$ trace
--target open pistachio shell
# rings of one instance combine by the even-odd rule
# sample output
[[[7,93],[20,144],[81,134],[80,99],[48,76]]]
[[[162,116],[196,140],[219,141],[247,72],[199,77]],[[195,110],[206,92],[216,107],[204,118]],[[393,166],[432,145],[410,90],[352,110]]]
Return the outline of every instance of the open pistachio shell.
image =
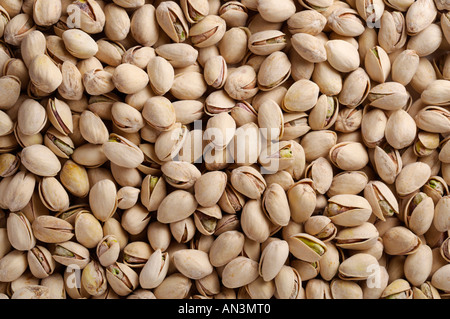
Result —
[[[287,241],[289,245],[289,251],[297,258],[311,263],[319,261],[326,252],[327,251],[327,247],[324,242],[315,237],[305,233],[299,233],[290,236]]]
[[[343,194],[341,195],[336,195],[332,197],[328,200],[328,204],[325,210],[324,214],[330,218],[336,225],[351,227],[360,225],[365,222],[369,219],[372,213],[372,209],[368,201],[364,197],[357,195],[349,195]]]
[[[384,221],[388,217],[394,216],[395,214],[399,214],[399,205],[397,200],[394,194],[388,186],[384,183],[380,181],[370,181],[364,189],[364,197],[367,199],[371,206],[374,214],[380,219]]]

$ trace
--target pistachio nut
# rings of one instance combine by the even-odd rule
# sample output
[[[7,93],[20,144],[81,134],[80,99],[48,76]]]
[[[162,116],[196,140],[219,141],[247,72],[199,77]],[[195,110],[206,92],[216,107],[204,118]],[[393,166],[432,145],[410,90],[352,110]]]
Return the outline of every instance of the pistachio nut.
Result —
[[[247,201],[243,208],[241,213],[240,222],[242,230],[246,236],[250,239],[260,243],[264,242],[270,235],[271,229],[271,223],[262,210],[261,201],[259,200],[252,199]]]
[[[144,206],[139,203],[123,212],[121,220],[121,225],[125,231],[132,235],[136,235],[144,231],[147,226],[150,222],[151,216],[148,210]]]
[[[289,251],[289,246],[287,242],[283,240],[274,240],[267,245],[263,250],[260,258],[258,271],[265,282],[270,281],[276,277],[281,270],[285,262],[288,257]]]
[[[142,182],[141,194],[140,196],[142,204],[150,211],[156,211],[158,208],[161,202],[166,196],[166,185],[165,180],[157,176],[147,175]]]
[[[336,246],[345,249],[357,250],[358,251],[362,250],[366,250],[374,246],[378,239],[379,235],[378,231],[374,225],[370,223],[367,222],[355,227],[344,228],[337,233],[335,238],[336,240]]]
[[[173,260],[176,268],[183,274],[187,277],[193,279],[197,280],[203,278],[208,275],[213,271],[213,268],[209,261],[208,253],[199,250],[193,249],[183,249],[176,251],[173,255]]]
[[[311,111],[308,118],[308,122],[311,129],[316,130],[329,129],[336,121],[339,111],[339,103],[337,99],[338,98],[326,96],[324,93],[318,99],[316,104]]]
[[[420,110],[414,117],[416,124],[418,128],[427,132],[434,133],[443,133],[448,131],[449,129],[448,123],[450,114],[447,109],[437,106],[427,106]]]
[[[74,235],[74,227],[68,222],[62,219],[58,218],[54,216],[47,215],[43,215],[38,217],[33,221],[32,226],[33,233],[37,240],[39,240],[45,243],[58,243],[67,241],[71,239]]]
[[[56,98],[48,100],[46,108],[47,112],[48,118],[54,127],[61,133],[65,135],[69,135],[74,133],[73,120],[72,113],[69,105],[63,101]]]
[[[43,246],[37,245],[29,250],[27,254],[27,258],[31,273],[37,278],[42,279],[47,277],[53,273],[55,269],[55,262],[49,250]]]
[[[433,222],[434,227],[440,232],[444,232],[448,229],[449,225],[448,216],[448,208],[450,204],[450,196],[446,195],[441,198],[437,203],[435,207],[435,212]]]
[[[447,184],[443,178],[439,176],[431,176],[428,181],[423,187],[422,189],[424,193],[431,197],[435,205],[437,204],[440,199],[448,194],[448,188]]]
[[[96,296],[103,294],[107,288],[107,281],[106,277],[105,270],[100,264],[97,260],[92,260],[83,268],[81,276],[81,283],[84,288],[89,295]]]
[[[336,195],[328,199],[328,204],[325,209],[324,215],[329,217],[336,225],[351,227],[358,226],[367,221],[372,213],[372,209],[368,201],[364,197],[357,195],[345,194],[340,195]]]
[[[333,224],[329,218],[325,216],[318,215],[316,216],[310,216],[304,224],[304,228],[305,232],[321,240],[325,243],[335,238],[337,231],[337,227]]]
[[[103,231],[100,222],[91,212],[87,211],[83,211],[78,213],[75,219],[75,224],[74,228],[75,236],[78,242],[87,248],[92,248],[96,247],[103,237]]]
[[[227,92],[230,97],[236,100],[245,100],[254,96],[255,96],[258,91],[257,82],[257,75],[254,68],[248,65],[244,65],[235,69],[232,73],[228,73],[228,75],[223,89]]]
[[[38,188],[39,194],[42,202],[49,210],[54,211],[62,211],[68,209],[70,204],[69,196],[61,183],[54,177],[43,177],[39,183]]]
[[[108,141],[103,144],[102,148],[105,155],[110,161],[120,166],[128,168],[135,168],[139,166],[144,160],[144,155],[142,151],[134,143],[123,137],[114,133],[110,135]]]
[[[90,262],[90,257],[88,249],[82,245],[76,242],[70,241],[62,242],[56,244],[52,252],[52,256],[54,260],[63,265],[67,266],[72,265],[76,265],[82,269]]]
[[[415,253],[421,244],[422,242],[419,237],[407,228],[403,226],[397,226],[390,229],[382,236],[385,252],[390,255],[407,255]]]
[[[159,286],[154,289],[154,294],[157,299],[183,299],[187,297],[189,292],[191,288],[192,283],[191,279],[187,277],[180,273],[174,273],[164,278],[164,279]]]
[[[226,264],[222,272],[222,282],[225,287],[230,288],[238,288],[250,283],[259,277],[258,270],[258,262],[246,257],[242,256],[238,256]]]
[[[239,193],[252,199],[260,198],[267,186],[267,185],[263,177],[257,170],[250,166],[242,166],[232,170],[230,180],[231,184]]]
[[[384,183],[380,181],[369,181],[364,189],[364,196],[370,204],[373,212],[375,216],[384,221],[388,217],[394,216],[399,213],[399,205],[397,200],[394,194],[388,186]]]
[[[89,204],[93,214],[97,219],[103,222],[110,218],[114,214],[116,210],[118,205],[117,190],[115,184],[111,181],[107,179],[103,179],[94,184],[90,190],[89,195]]]
[[[190,216],[194,212],[198,205],[197,201],[195,199],[194,195],[184,190],[175,190],[167,195],[161,202],[157,210],[157,220],[162,223],[170,223],[178,221]],[[177,209],[173,208],[177,207]]]
[[[107,266],[105,270],[106,276],[108,283],[115,292],[120,296],[124,296],[128,295],[138,287],[139,281],[139,277],[137,273],[131,268],[125,264],[120,262],[116,262],[111,265]]]
[[[158,287],[166,277],[169,266],[169,254],[166,252],[163,253],[159,248],[152,253],[142,269],[139,275],[139,284],[144,288],[149,289]]]
[[[18,250],[29,250],[36,245],[36,240],[34,236],[32,231],[31,224],[25,215],[21,212],[13,212],[15,213],[10,213],[7,219],[7,229],[6,227],[7,235],[7,239],[12,247]]]
[[[409,198],[406,202],[402,216],[406,226],[416,234],[420,236],[424,234],[430,227],[433,221],[434,213],[434,204],[432,199],[424,193],[418,192]]]
[[[189,36],[191,32],[190,31],[182,10],[180,6],[176,2],[172,1],[162,2],[162,3],[156,7],[156,19],[159,25],[163,30],[173,41],[177,43],[184,42]]]
[[[395,185],[396,189],[398,195],[402,197],[406,196],[421,188],[427,181],[431,174],[431,169],[427,164],[420,162],[414,162],[416,163],[411,163],[403,167],[403,168],[398,175],[395,181]],[[413,175],[409,175],[413,172]]]
[[[319,261],[326,252],[327,251],[327,247],[324,242],[317,238],[306,233],[299,233],[292,235],[286,240],[289,245],[289,251],[297,258],[304,261],[312,263]]]
[[[302,179],[294,184],[288,189],[287,194],[290,209],[291,213],[291,218],[296,222],[301,223],[306,221],[310,218],[313,213],[316,206],[316,195],[313,181],[310,179]]]
[[[61,183],[70,193],[81,198],[87,196],[90,188],[88,176],[86,169],[82,166],[78,164],[71,160],[67,160],[64,164],[59,175]]]
[[[438,290],[428,281],[424,283],[423,283],[418,287],[413,287],[413,299],[440,299],[440,296]]]
[[[273,183],[268,185],[263,195],[262,200],[262,206],[264,212],[272,223],[276,225],[282,226],[286,226],[288,223],[291,215],[289,205],[288,199],[285,191],[278,183]]]
[[[386,299],[412,299],[412,289],[409,282],[407,280],[403,279],[396,279],[387,286],[383,292],[381,296],[381,298]]]
[[[289,60],[287,55],[281,51],[275,51],[265,58],[261,65],[257,75],[258,86],[262,91],[266,91],[271,90],[277,87],[285,82],[290,77],[291,71],[291,63]]]
[[[106,22],[106,18],[103,10],[99,3],[95,1],[91,0],[84,1],[76,1],[72,3],[67,6],[67,13],[70,14],[75,12],[79,12],[79,18],[80,28],[84,31],[90,34],[96,34],[102,31]]]
[[[114,69],[114,72],[112,77],[112,81],[119,92],[126,94],[134,94],[140,91],[146,87],[149,82],[149,77],[147,73],[139,67],[132,64],[126,63],[122,63]]]
[[[225,189],[227,182],[227,175],[223,172],[218,171],[214,172],[208,172],[200,176],[195,183],[194,190],[195,198],[200,206],[206,207],[210,207],[214,205],[218,202],[222,195]]]
[[[375,268],[375,270],[380,266],[376,258],[371,255],[363,253],[358,253],[344,260],[339,266],[338,275],[340,279],[345,280],[366,280],[372,273]]]
[[[406,106],[410,97],[404,86],[400,83],[394,82],[388,82],[384,83],[381,83],[373,87],[370,91],[368,97],[369,101],[371,102],[370,105],[383,110],[392,111],[399,110]]]
[[[364,63],[366,71],[370,78],[375,81],[379,83],[384,83],[391,70],[391,63],[388,56],[386,52],[382,47],[378,46],[374,46],[368,50],[364,58]]]
[[[152,97],[145,103],[142,111],[142,115],[145,121],[151,126],[158,130],[162,131],[166,131],[170,129],[174,126],[176,119],[176,114],[172,103],[167,98],[163,97]]]
[[[123,250],[123,263],[132,268],[143,268],[150,257],[154,251],[151,246],[147,242],[141,241],[137,241],[127,244]]]

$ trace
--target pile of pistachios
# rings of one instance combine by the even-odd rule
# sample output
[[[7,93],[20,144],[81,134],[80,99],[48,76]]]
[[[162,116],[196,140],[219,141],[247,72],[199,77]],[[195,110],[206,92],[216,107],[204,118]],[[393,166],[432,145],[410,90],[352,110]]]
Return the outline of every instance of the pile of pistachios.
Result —
[[[450,297],[450,5],[448,0],[87,0],[0,0],[0,299],[380,299],[441,299]]]

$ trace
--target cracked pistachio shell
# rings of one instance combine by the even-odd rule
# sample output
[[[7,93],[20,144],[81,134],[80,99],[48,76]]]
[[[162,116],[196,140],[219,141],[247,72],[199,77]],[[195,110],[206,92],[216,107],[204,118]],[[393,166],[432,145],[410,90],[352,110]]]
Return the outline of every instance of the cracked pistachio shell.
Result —
[[[23,165],[31,172],[39,176],[55,176],[61,169],[61,163],[53,152],[47,147],[39,144],[35,144],[24,148],[21,153],[21,160]]]
[[[175,101],[172,103],[176,114],[176,120],[182,124],[186,125],[194,122],[201,119],[204,115],[204,110],[205,104],[200,101],[196,100],[181,100],[179,101]]]
[[[242,252],[244,245],[245,237],[243,233],[239,231],[235,230],[230,230],[222,233],[216,237],[210,248],[209,253],[209,259],[211,263],[214,267],[220,267],[225,265],[229,262],[235,258]]]
[[[376,108],[372,108],[368,106],[363,109],[363,117],[361,123],[361,132],[363,141],[366,146],[370,148],[373,148],[377,146],[385,140],[385,132],[388,118],[386,114],[383,110]]]
[[[123,137],[116,134],[111,134],[108,141],[103,144],[102,148],[105,155],[111,162],[122,167],[131,168],[135,168],[139,166],[144,160],[144,155],[142,151],[133,143],[129,140]]]
[[[361,143],[355,142],[341,142],[332,147],[329,152],[329,156],[332,163],[337,167],[343,170],[359,170],[366,166],[369,161],[369,157],[365,147]]]
[[[74,133],[72,113],[69,105],[65,102],[56,98],[52,99],[49,99],[46,107],[47,113],[48,118],[53,126],[61,133],[65,135],[69,135]]]
[[[142,241],[135,241],[128,244],[124,247],[123,252],[123,262],[128,266],[132,268],[143,268],[146,263],[154,251],[152,247],[149,243]]]
[[[414,154],[420,157],[428,156],[432,154],[434,150],[438,148],[440,140],[439,138],[439,134],[437,133],[432,133],[423,131],[419,131],[415,140],[414,145]],[[442,152],[442,147],[441,150]]]
[[[281,226],[286,226],[288,223],[291,215],[289,205],[288,199],[285,191],[282,186],[276,183],[271,183],[273,184],[268,185],[262,197],[262,204],[263,210],[266,215],[273,224]]]
[[[155,288],[159,286],[166,277],[169,267],[169,252],[163,252],[159,249],[156,249],[150,256],[141,271],[139,275],[139,283],[142,288],[149,289]]]
[[[384,2],[387,6],[402,12],[406,12],[411,5],[415,1],[407,0],[388,0]]]
[[[414,254],[417,250],[422,242],[419,237],[406,227],[402,226],[395,226],[390,229],[383,234],[382,238],[385,251],[388,255],[405,255]]]
[[[96,96],[105,94],[109,93],[114,90],[115,86],[112,80],[112,74],[102,69],[96,69],[94,68],[84,73],[82,78],[83,84],[88,94]]]
[[[175,190],[167,195],[161,202],[157,210],[157,220],[162,223],[171,223],[179,221],[190,216],[196,209],[198,205],[194,195],[184,190]]]
[[[439,290],[440,290],[446,294],[450,291],[450,287],[449,280],[448,281],[450,270],[450,266],[448,265],[444,265],[435,271],[433,275],[432,274],[431,283],[432,285]]]
[[[288,89],[284,97],[280,106],[287,112],[304,112],[309,110],[313,108],[316,104],[319,97],[319,88],[317,84],[309,80],[301,79],[292,84]]]
[[[33,135],[39,133],[43,129],[47,122],[48,117],[45,108],[41,104],[34,100],[30,99],[25,99],[22,103],[19,108],[17,116],[18,128],[23,134],[28,135]]]
[[[264,281],[270,281],[276,277],[280,271],[289,255],[289,246],[287,242],[283,240],[274,240],[269,243],[263,250],[260,258],[258,270],[260,275]]]
[[[102,240],[103,236],[103,231],[100,222],[91,212],[87,211],[83,211],[78,214],[75,219],[75,224],[74,228],[75,232],[75,236],[78,242],[87,248],[92,248],[96,247],[98,243]]]
[[[3,282],[12,282],[19,278],[26,270],[28,268],[27,251],[13,250],[0,259],[0,280]]]
[[[253,53],[257,55],[262,55],[264,56],[272,54],[274,52],[282,50],[287,46],[286,38],[286,34],[278,30],[265,30],[254,33],[249,37],[248,42],[248,49]]]
[[[312,74],[312,80],[320,87],[320,92],[330,97],[339,94],[342,89],[342,77],[341,73],[334,69],[327,61],[315,64],[313,73]],[[335,104],[338,100],[335,97]]]
[[[264,137],[269,141],[274,140],[278,140],[283,137],[284,129],[284,120],[283,113],[279,105],[272,99],[268,99],[261,103],[258,112],[258,126],[263,130],[260,130]]]
[[[291,235],[289,238],[288,236],[287,242],[289,246],[289,252],[293,254],[297,258],[304,261],[312,263],[319,261],[326,252],[327,251],[327,247],[325,243],[319,239],[306,233],[299,233]]]
[[[390,188],[384,183],[380,181],[369,181],[364,189],[364,196],[370,204],[373,212],[375,216],[384,221],[385,221],[387,217],[395,216],[395,214],[399,214],[399,205],[397,200],[394,194]]]
[[[228,74],[228,69],[227,64],[225,60],[222,55],[218,55],[209,58],[206,62],[204,68],[204,76],[206,83],[216,89],[221,89],[225,84]]]
[[[407,280],[403,279],[396,279],[387,286],[384,290],[380,297],[380,298],[385,299],[412,299],[413,295],[411,286],[409,282]]]
[[[24,299],[51,299],[50,294],[50,290],[48,287],[40,285],[34,284],[30,284],[25,286],[24,286],[15,291],[14,292],[11,297],[11,299],[19,299],[17,300]]]
[[[58,89],[58,93],[65,99],[75,101],[81,100],[83,97],[84,89],[83,78],[80,72],[76,66],[69,61],[64,61],[60,67],[62,76],[62,82]]]
[[[431,176],[425,185],[423,186],[422,191],[426,194],[431,197],[435,205],[436,205],[439,200],[444,196],[449,195],[448,186],[445,180],[440,176]]]
[[[308,122],[311,129],[316,130],[329,129],[336,121],[339,110],[339,104],[337,98],[327,96],[323,93],[318,99],[317,104],[313,108],[310,113],[308,118]]]
[[[28,68],[31,82],[35,87],[37,89],[45,93],[52,93],[59,87],[63,80],[61,71],[47,55],[43,54],[37,54],[33,59],[30,64]]]
[[[330,197],[340,194],[351,194],[356,195],[363,191],[369,181],[367,174],[362,171],[345,171],[338,174],[334,175],[330,186],[326,194]]]
[[[308,123],[308,114],[304,112],[297,112],[293,113],[283,113],[284,123],[283,133],[282,140],[292,140],[302,136],[306,134],[311,129]]]
[[[337,275],[339,266],[342,259],[342,250],[338,249],[333,241],[326,241],[325,243],[327,250],[325,253],[317,263],[309,265],[302,264],[303,269],[308,271],[309,273],[308,275],[314,277],[319,274],[325,280],[329,281],[333,279]],[[308,266],[310,267],[304,267]]]
[[[378,41],[380,45],[387,53],[391,53],[401,48],[405,45],[407,39],[405,18],[403,14],[397,11],[391,12],[385,10],[380,20],[380,31],[378,35]]]
[[[243,293],[253,299],[270,299],[274,295],[275,289],[275,285],[273,281],[274,280],[266,281],[261,277],[258,277],[257,279],[243,287],[239,290],[238,295],[238,299]]]
[[[350,227],[358,226],[367,221],[370,217],[372,213],[372,209],[368,201],[364,197],[357,195],[341,194],[343,195],[336,195],[328,199],[328,204],[325,209],[324,215],[330,218],[336,225]]]
[[[147,71],[152,89],[157,95],[163,95],[167,93],[171,88],[173,84],[174,78],[174,70],[172,65],[165,58],[160,56],[151,58],[147,66]]]
[[[413,254],[406,257],[404,264],[404,269],[405,277],[412,285],[417,287],[425,283],[431,272],[433,258],[432,253],[432,249],[427,245],[420,245],[417,251]]]
[[[218,204],[224,212],[231,214],[234,214],[242,209],[243,205],[245,204],[245,200],[244,196],[239,193],[231,184],[231,182],[226,184],[226,186],[221,198],[219,199]]]
[[[27,259],[30,270],[33,275],[37,278],[41,279],[46,278],[54,272],[55,268],[55,261],[52,256],[49,250],[43,246],[37,245],[27,252]]]
[[[14,16],[13,18],[10,13],[11,20],[6,24],[3,35],[5,42],[11,45],[16,46],[20,46],[24,38],[30,33],[35,30],[36,30],[36,26],[33,19],[32,14],[21,13]],[[1,3],[4,4],[4,2]]]
[[[54,260],[63,265],[67,266],[71,265],[75,265],[83,269],[90,261],[90,257],[88,249],[82,245],[76,242],[71,241],[56,243],[54,250],[52,252],[52,256]]]
[[[78,29],[70,29],[63,32],[62,37],[65,47],[70,54],[77,58],[82,59],[87,59],[93,57],[97,53],[99,49],[97,44],[93,38],[90,35],[83,31]]]
[[[87,0],[83,2],[79,1],[70,3],[67,7],[67,13],[79,13],[79,17],[80,29],[90,34],[95,34],[99,33],[103,30],[105,23],[106,18],[102,7],[97,1],[93,0]]]
[[[442,107],[436,106],[427,106],[419,111],[414,117],[417,127],[422,130],[433,133],[445,133],[450,131],[450,112],[446,109]]]
[[[123,263],[116,262],[105,269],[106,277],[108,283],[112,290],[120,296],[126,296],[133,292],[137,288],[139,284],[139,275],[130,267]]]
[[[6,228],[9,244],[14,248],[21,251],[28,250],[35,246],[36,242],[31,226],[31,224],[24,214],[21,212],[13,212],[15,213],[10,213],[6,221]]]
[[[113,3],[109,3],[104,7],[105,19],[106,17],[105,25],[103,29],[106,36],[108,39],[116,41],[120,41],[125,39],[129,33],[131,28],[131,21],[126,9],[119,6]]]
[[[83,287],[88,294],[92,296],[97,296],[101,295],[106,292],[108,283],[106,278],[105,269],[101,266],[99,262],[95,260],[91,260],[84,268],[81,275],[81,283]]]
[[[0,155],[0,176],[3,177],[7,177],[11,176],[15,174],[19,168],[20,164],[20,158],[18,155],[14,155],[9,153],[5,153]]]
[[[92,144],[103,144],[108,141],[109,135],[108,129],[99,116],[95,113],[88,110],[82,111],[79,121],[79,129],[82,136],[86,141]]]
[[[432,224],[434,216],[434,204],[432,198],[422,192],[418,192],[418,193],[412,196],[407,201],[404,208],[402,213],[402,217],[405,222],[405,225],[418,236],[425,234],[428,230]]]
[[[415,162],[404,166],[398,175],[395,181],[395,185],[397,193],[400,197],[404,197],[408,195],[421,188],[428,180],[431,174],[431,169],[427,164],[420,162]]]
[[[405,87],[405,86],[400,83],[396,82],[385,82],[387,83],[382,83],[375,86],[370,90],[368,97],[371,106],[384,110],[391,111],[397,110],[401,109],[407,105],[410,96]]]
[[[421,93],[421,98],[424,103],[435,106],[444,106],[449,104],[450,81],[444,80],[438,80],[431,82],[430,85]]]
[[[122,58],[126,50],[122,44],[118,42],[109,40],[108,38],[98,39],[97,43],[99,50],[95,56],[102,62],[110,66],[116,67],[122,63]]]
[[[340,72],[347,73],[355,70],[359,67],[360,63],[360,59],[359,54],[356,48],[351,44],[346,41],[342,40],[329,40],[325,45],[327,56],[327,60],[331,66],[335,69]]]
[[[156,211],[158,208],[161,202],[166,196],[166,185],[165,180],[156,176],[148,175],[143,179],[140,196],[142,204],[150,211]]]
[[[355,108],[363,102],[369,93],[371,86],[370,80],[369,76],[363,68],[358,68],[347,75],[343,83],[341,91],[338,98],[340,104],[344,105],[350,108]]]
[[[155,49],[151,47],[145,47],[141,45],[137,45],[128,49],[123,55],[122,59],[122,63],[127,63],[135,65],[142,69],[144,69],[147,67],[149,60],[156,56]],[[145,91],[149,89],[147,86],[141,93],[141,96]],[[135,95],[130,95],[133,96]]]
[[[274,296],[278,299],[301,299],[302,281],[301,276],[295,268],[285,265],[283,265],[281,269],[277,275],[274,280],[275,286],[275,291]]]
[[[252,199],[259,199],[263,193],[267,186],[267,185],[262,175],[254,168],[250,166],[242,166],[232,170],[231,174],[230,181],[232,185],[237,191],[243,195]]]
[[[112,80],[114,84],[118,91],[125,94],[133,94],[137,93],[146,87],[149,82],[149,75],[143,70],[137,66],[127,63],[122,63],[114,69]]]
[[[314,36],[318,35],[324,28],[327,23],[327,19],[321,14],[317,11],[312,9],[308,9],[297,12],[290,17],[287,21],[288,29],[292,34],[299,33],[306,33],[310,34]]]
[[[231,27],[244,26],[247,24],[248,14],[248,9],[246,5],[238,1],[228,1],[220,6],[218,13],[220,17],[226,21],[227,25]],[[210,10],[211,12],[211,7]]]
[[[195,165],[187,162],[175,161],[170,161],[165,163],[161,166],[161,170],[164,176],[165,181],[170,185],[176,188],[183,189],[188,189],[192,187],[200,177],[202,175]]]
[[[115,212],[117,208],[118,203],[117,194],[117,189],[115,185],[112,181],[107,179],[103,179],[94,184],[90,190],[89,197],[89,201],[90,207],[94,216],[99,220],[103,222],[112,216]]]
[[[305,173],[305,177],[311,180],[313,184],[314,189],[320,194],[324,194],[327,192],[331,185],[333,177],[333,168],[331,164],[327,159],[323,157],[319,157],[311,162],[306,168]]]
[[[375,167],[379,176],[385,183],[390,184],[394,183],[395,179],[402,169],[402,159],[398,150],[393,148],[387,143],[385,145],[375,146],[374,155],[374,159]]]
[[[159,286],[154,289],[154,294],[157,299],[182,299],[187,298],[191,288],[192,284],[191,279],[187,277],[180,273],[175,273],[168,276],[163,280]]]
[[[58,243],[67,241],[71,239],[74,235],[74,227],[68,222],[62,219],[58,218],[54,216],[47,215],[43,215],[38,217],[33,221],[32,226],[33,233],[37,239],[45,243]]]
[[[410,83],[416,72],[418,68],[419,64],[420,58],[415,51],[411,50],[403,50],[395,59],[392,65],[392,71],[391,69],[392,77],[393,81],[406,85]]]
[[[215,15],[208,15],[199,22],[195,24],[190,28],[189,33],[193,45],[199,48],[204,48],[218,43],[224,37],[226,30],[226,21],[219,16]]]
[[[182,68],[187,67],[194,64],[197,60],[198,54],[198,50],[188,44],[184,43],[169,43],[158,46],[155,50],[155,53],[166,60],[171,64],[173,68]]]
[[[226,264],[222,272],[222,283],[225,287],[230,288],[238,288],[246,285],[254,281],[259,277],[258,268],[258,262],[246,257],[242,256],[238,256]]]
[[[364,59],[364,63],[366,71],[370,78],[374,81],[380,83],[384,83],[389,75],[391,68],[391,63],[388,56],[386,52],[382,47],[378,46],[374,46],[367,51]]]
[[[28,171],[24,170],[15,174],[7,184],[7,188],[3,191],[2,198],[4,204],[6,208],[13,212],[22,210],[28,203],[31,200],[33,191],[36,183],[36,177]]]
[[[406,147],[412,144],[416,136],[417,131],[417,127],[413,118],[404,110],[400,109],[393,112],[389,117],[386,124],[385,136],[387,141],[390,145],[396,149],[401,149]]]
[[[217,204],[209,207],[198,207],[194,213],[194,223],[198,231],[202,234],[208,236],[213,235],[216,229],[217,225],[217,221],[222,218],[222,213],[220,208]]]
[[[305,232],[323,241],[323,242],[327,242],[335,238],[337,232],[337,228],[331,221],[328,217],[321,215],[315,215],[317,216],[312,216],[306,220],[304,224],[304,228]]]
[[[305,288],[305,295],[306,299],[332,299],[329,282],[326,281],[322,279],[316,278],[309,280]]]
[[[194,218],[190,216],[178,221],[170,223],[169,227],[170,229],[171,234],[176,241],[176,242],[181,243],[187,243],[191,241],[193,239],[197,229],[195,225]]]
[[[450,199],[450,195],[445,195],[447,196],[442,197],[437,203],[435,207],[435,212],[433,222],[434,227],[440,232],[444,232],[448,230],[450,226],[449,215]]]
[[[327,60],[327,52],[324,43],[317,37],[307,33],[297,33],[291,36],[291,45],[300,56],[305,60],[312,63],[317,63],[322,62]]]
[[[204,107],[205,113],[211,116],[224,112],[229,112],[235,107],[236,103],[224,90],[217,90],[208,95],[205,100]],[[212,58],[208,61],[216,59]]]
[[[236,100],[245,100],[255,96],[258,91],[257,82],[257,76],[256,72],[254,68],[248,65],[245,65],[238,67],[231,73],[229,72],[223,89],[227,92],[230,97]]]
[[[125,103],[117,102],[113,104],[111,110],[111,114],[113,123],[122,131],[128,133],[135,133],[140,131],[145,125],[144,120],[141,113],[136,109],[130,105]]]
[[[155,143],[155,152],[158,160],[164,162],[164,161],[175,160],[182,155],[182,149],[184,144],[190,135],[190,134],[186,126],[185,126],[180,123],[175,123],[174,127],[167,131],[163,131],[158,137]]]
[[[172,103],[166,98],[162,96],[156,96],[148,99],[144,105],[142,112],[142,115],[145,121],[152,127],[160,131],[166,131],[172,129],[175,124],[176,120],[176,115],[175,110]]]
[[[195,183],[194,190],[195,198],[200,206],[207,207],[213,206],[218,202],[222,195],[225,189],[227,182],[227,177],[226,173],[219,171],[215,171],[211,172],[208,172],[200,176]]]
[[[290,77],[291,71],[291,63],[285,53],[281,51],[276,51],[267,56],[262,63],[258,72],[257,78],[258,84],[259,89],[263,91],[271,90],[279,86],[285,82]]]
[[[339,278],[343,280],[365,280],[369,278],[373,274],[374,270],[377,270],[379,266],[377,259],[373,256],[365,253],[358,253],[346,259],[339,265],[338,274]]]
[[[431,283],[431,282],[427,281],[419,286],[420,287],[413,287],[413,299],[441,299],[440,295],[438,291]]]
[[[316,204],[317,199],[313,181],[310,179],[302,179],[294,184],[288,189],[287,194],[290,209],[291,213],[291,217],[295,222],[300,223],[305,222],[313,214]]]
[[[42,202],[49,210],[54,211],[62,211],[68,209],[70,204],[69,196],[61,183],[54,177],[43,177],[38,186],[39,194]]]
[[[197,280],[203,278],[208,275],[212,273],[213,267],[210,263],[209,258],[207,253],[203,251],[195,249],[182,249],[173,253],[173,261],[175,266],[182,274],[191,279]]]
[[[156,19],[158,23],[161,28],[174,42],[178,43],[183,42],[189,37],[190,33],[189,27],[182,10],[180,6],[176,2],[172,1],[167,1],[159,4],[156,8]]]
[[[357,251],[369,249],[375,245],[378,240],[379,234],[377,228],[373,224],[368,222],[365,222],[359,226],[344,228],[337,233],[335,238],[336,242],[336,246],[345,249],[357,250]]]
[[[260,243],[264,242],[270,236],[271,228],[271,224],[270,220],[266,217],[262,209],[260,200],[251,199],[246,202],[242,210],[240,221],[242,230],[246,236],[250,239]]]
[[[365,29],[363,24],[358,15],[357,11],[353,9],[345,7],[339,7],[334,10],[332,10],[330,15],[328,16],[327,21],[331,30],[338,34],[343,36],[354,37],[361,35]]]
[[[121,225],[125,231],[132,235],[136,235],[143,232],[149,223],[151,218],[151,216],[149,212],[144,206],[139,203],[123,212],[121,220]]]

